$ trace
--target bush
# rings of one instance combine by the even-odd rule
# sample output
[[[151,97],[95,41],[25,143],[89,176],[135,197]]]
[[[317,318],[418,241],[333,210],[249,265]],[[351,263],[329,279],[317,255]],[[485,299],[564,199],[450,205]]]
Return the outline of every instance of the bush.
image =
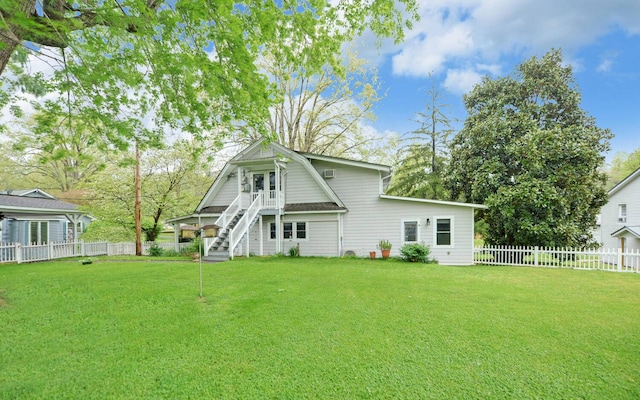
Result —
[[[159,246],[155,241],[151,246],[149,250],[149,255],[153,257],[157,257],[162,256],[164,252],[163,248]]]
[[[203,242],[201,238],[196,238],[190,242],[188,246],[181,248],[180,253],[181,255],[190,256],[195,253],[196,253],[200,252],[202,256],[204,252],[204,246]]]
[[[426,263],[431,261],[429,257],[430,250],[428,246],[421,244],[405,244],[400,250],[400,256],[401,260],[409,262],[419,262]]]
[[[163,252],[163,256],[168,257],[178,257],[182,255],[180,252],[176,251],[173,249],[164,249]]]
[[[291,247],[289,250],[289,256],[292,257],[298,257],[299,255],[299,250],[297,246],[295,247]]]

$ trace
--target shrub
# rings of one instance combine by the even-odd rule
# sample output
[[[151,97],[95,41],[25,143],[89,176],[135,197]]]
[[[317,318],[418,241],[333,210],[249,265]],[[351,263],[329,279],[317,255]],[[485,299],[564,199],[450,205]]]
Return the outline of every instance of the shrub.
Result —
[[[289,256],[292,257],[298,257],[299,255],[299,250],[297,246],[293,247],[292,246],[289,250]]]
[[[149,250],[149,255],[154,257],[158,257],[163,255],[164,251],[162,247],[161,247],[155,242],[154,241]]]
[[[204,245],[201,238],[195,238],[194,240],[190,242],[188,246],[183,247],[180,251],[180,255],[190,256],[195,253],[196,253],[200,252],[202,256],[204,252]]]
[[[164,249],[163,252],[163,256],[168,257],[177,257],[181,256],[181,253],[172,249]]]
[[[430,250],[428,246],[421,244],[405,244],[400,250],[400,257],[403,261],[412,262],[419,262],[426,263],[431,261],[429,257]]]

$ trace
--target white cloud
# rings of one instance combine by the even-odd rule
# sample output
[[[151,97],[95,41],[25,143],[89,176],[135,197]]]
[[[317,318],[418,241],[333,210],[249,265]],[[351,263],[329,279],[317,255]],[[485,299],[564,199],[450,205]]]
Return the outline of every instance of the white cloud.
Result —
[[[462,70],[458,69],[453,69],[448,71],[443,85],[450,91],[456,94],[464,94],[469,92],[476,84],[480,83],[482,79],[482,75],[471,69]]]
[[[506,62],[505,57],[516,56],[520,61],[533,55],[540,55],[553,48],[562,48],[567,58],[575,57],[577,50],[615,29],[620,29],[628,34],[640,34],[640,1],[636,0],[527,0],[422,0],[420,4],[421,19],[408,34],[404,43],[387,52],[391,55],[394,75],[426,76],[430,73],[438,73],[460,67],[459,63],[473,61],[476,72],[499,74],[502,70],[501,65]],[[604,62],[599,66],[601,70],[610,67],[610,63]]]
[[[613,64],[613,60],[609,59],[605,59],[601,61],[601,63],[597,66],[596,70],[599,72],[609,72],[611,69]]]

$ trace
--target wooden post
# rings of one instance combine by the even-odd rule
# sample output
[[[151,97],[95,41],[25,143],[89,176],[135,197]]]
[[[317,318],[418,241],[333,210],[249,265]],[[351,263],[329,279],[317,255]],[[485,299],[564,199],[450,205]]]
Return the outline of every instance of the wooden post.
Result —
[[[140,155],[138,142],[136,140],[135,151],[135,156],[136,160],[135,165],[135,175],[134,179],[135,183],[135,205],[134,216],[135,220],[136,242],[135,244],[136,248],[136,256],[142,256],[141,228],[141,188],[140,165]]]

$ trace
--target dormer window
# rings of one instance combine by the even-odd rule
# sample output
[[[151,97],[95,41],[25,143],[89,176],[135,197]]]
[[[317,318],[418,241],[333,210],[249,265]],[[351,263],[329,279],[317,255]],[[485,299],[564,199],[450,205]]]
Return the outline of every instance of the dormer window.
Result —
[[[626,223],[627,219],[627,209],[626,204],[619,204],[618,207],[618,222],[621,223]]]

